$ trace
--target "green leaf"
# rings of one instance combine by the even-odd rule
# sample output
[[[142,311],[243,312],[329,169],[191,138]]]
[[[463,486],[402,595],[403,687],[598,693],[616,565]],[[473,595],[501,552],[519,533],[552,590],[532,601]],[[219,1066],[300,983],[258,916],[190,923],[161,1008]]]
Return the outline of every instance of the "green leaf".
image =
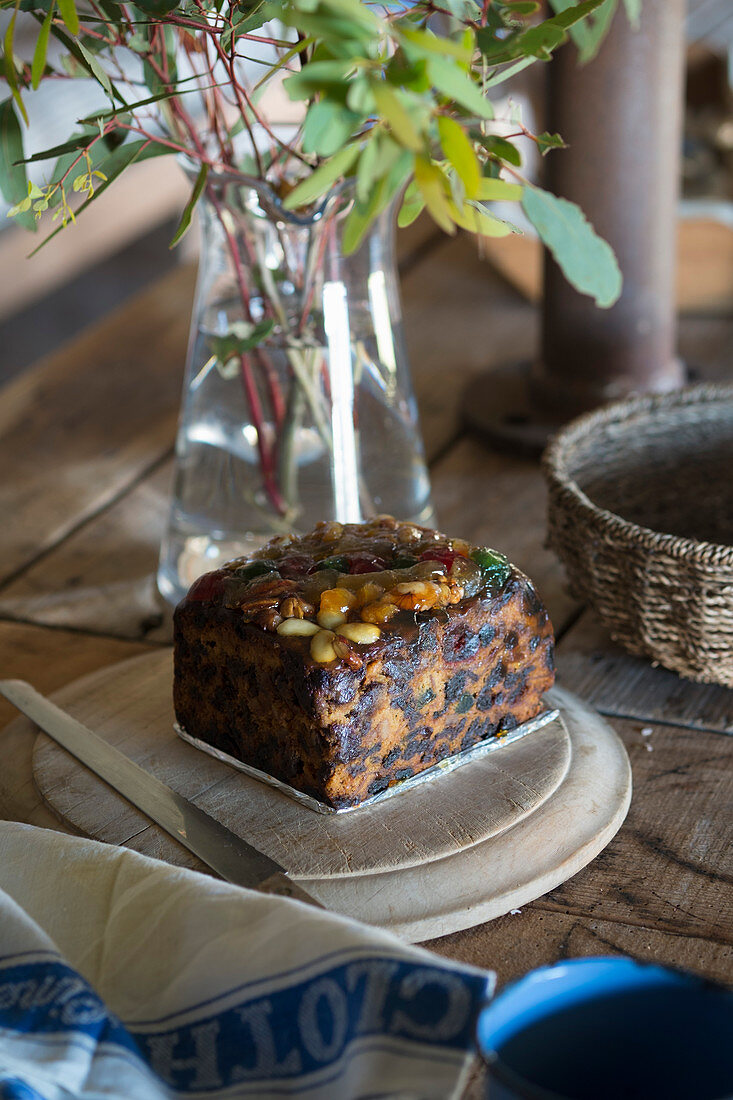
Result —
[[[535,136],[535,141],[540,152],[544,157],[552,148],[566,148],[567,146],[559,133],[551,134],[548,132],[544,132]]]
[[[517,201],[521,200],[524,188],[521,184],[511,183],[503,179],[489,178],[482,178],[477,197],[482,201]]]
[[[58,0],[59,12],[64,23],[67,28],[72,35],[77,36],[80,29],[79,20],[75,5],[74,0]]]
[[[398,225],[401,228],[407,227],[415,221],[425,208],[425,201],[420,192],[415,179],[407,187],[397,219]]]
[[[104,172],[106,179],[95,191],[93,195],[87,198],[75,213],[77,217],[94,201],[135,161],[141,161],[164,155],[170,155],[171,151],[166,147],[152,143],[145,139],[123,144],[97,162],[95,166]],[[61,231],[65,226],[61,225],[51,232],[29,255],[33,256]],[[58,164],[55,172],[59,171]]]
[[[88,51],[81,41],[77,41],[78,48],[88,66],[89,70],[107,94],[112,101],[115,97],[110,78],[92,53]]]
[[[344,146],[361,121],[360,117],[341,104],[328,100],[323,100],[310,105],[307,112],[303,129],[302,147],[304,152],[318,154],[322,156],[330,156]]]
[[[23,164],[23,149],[22,130],[14,109],[12,99],[6,99],[0,103],[0,191],[8,204],[13,205],[23,202],[28,195],[28,183],[25,168]],[[16,220],[26,228],[35,228],[35,220],[32,214],[23,212],[16,216]]]
[[[460,209],[451,200],[449,204],[451,217],[458,226],[474,234],[491,237],[502,237],[517,232],[514,226],[507,222],[497,218],[482,207],[466,202]]]
[[[535,63],[538,59],[534,56],[530,56],[519,60],[503,69],[498,69],[488,78],[484,82],[485,89],[498,85],[511,78],[529,66]]]
[[[388,124],[396,140],[406,148],[414,152],[421,152],[424,146],[424,142],[413,122],[398,92],[383,81],[373,81],[371,86],[379,114]]]
[[[59,145],[39,152],[29,157],[23,159],[23,163],[31,163],[59,157],[71,152],[77,151],[89,143],[92,134],[88,131],[74,136],[65,142]]]
[[[410,153],[400,150],[399,155],[388,172],[377,180],[366,201],[356,199],[344,226],[342,244],[345,254],[351,254],[357,250],[373,221],[385,208],[403,184],[412,168],[413,158]]]
[[[14,36],[17,11],[16,7],[7,27],[4,39],[4,68],[5,76],[13,98],[26,124],[29,125],[27,113],[23,103],[18,85],[14,54]]]
[[[440,169],[425,157],[417,156],[415,162],[415,179],[418,187],[424,199],[428,210],[435,222],[449,234],[455,234],[455,228],[446,194],[447,182]]]
[[[31,69],[32,86],[34,90],[39,87],[46,65],[47,50],[50,32],[54,11],[54,3],[52,2],[41,27],[34,51]]]
[[[356,143],[344,147],[328,160],[322,164],[296,186],[284,201],[285,208],[292,210],[300,206],[309,205],[325,194],[334,183],[348,171],[358,156],[359,147]]]
[[[379,130],[375,128],[366,144],[360,157],[357,168],[357,175],[356,192],[358,200],[365,202],[375,181],[380,173],[381,143]]]
[[[401,26],[399,30],[399,38],[405,41],[424,56],[435,54],[453,58],[467,65],[471,63],[473,52],[473,38],[470,46],[454,41],[444,36],[438,36],[429,31]]]
[[[539,10],[540,6],[538,0],[508,0],[503,6],[512,16],[524,16],[533,14]]]
[[[487,151],[494,156],[511,164],[516,167],[521,167],[521,156],[519,150],[510,142],[506,139],[495,135],[480,136],[479,140]]]
[[[258,29],[267,21],[263,3],[256,2],[252,11],[247,5],[230,6],[231,26],[227,25],[221,35],[220,42],[225,52],[229,52],[232,40]]]
[[[586,19],[582,22],[575,21],[570,32],[579,52],[579,60],[583,65],[595,57],[616,10],[618,0],[601,0],[596,6],[594,20]],[[574,5],[573,0],[550,0],[551,5],[558,14],[554,18],[569,18],[581,5]]]
[[[481,180],[481,169],[472,144],[462,127],[453,119],[444,116],[440,116],[437,123],[441,144],[446,155],[458,174],[464,186],[467,198],[473,198],[477,196]]]
[[[339,88],[354,69],[353,61],[349,59],[314,61],[308,63],[298,73],[294,73],[283,80],[283,87],[291,100],[295,101],[312,97],[314,93],[333,87]]]
[[[614,252],[608,243],[598,236],[577,205],[533,186],[526,186],[521,204],[525,213],[569,281],[575,289],[594,298],[597,304],[604,308],[610,307],[619,298],[622,287],[622,277]]]
[[[549,21],[563,28],[567,29],[584,19],[604,4],[607,0],[585,0],[581,3],[568,5],[563,3],[562,10],[558,10],[557,0],[551,0],[552,8],[558,13]]]
[[[261,321],[251,326],[245,322],[238,324],[239,331],[234,331],[222,336],[215,336],[210,339],[211,350],[222,365],[235,356],[240,356],[262,343],[273,330],[275,326],[275,320],[270,318]]]
[[[428,60],[428,73],[433,84],[441,93],[468,111],[471,115],[481,118],[493,118],[493,110],[491,104],[479,88],[458,65],[445,58],[435,57]]]
[[[209,172],[209,165],[202,164],[193,187],[192,193],[182,213],[178,226],[170,243],[169,248],[175,247],[185,234],[190,226],[193,211],[200,198],[206,184]]]

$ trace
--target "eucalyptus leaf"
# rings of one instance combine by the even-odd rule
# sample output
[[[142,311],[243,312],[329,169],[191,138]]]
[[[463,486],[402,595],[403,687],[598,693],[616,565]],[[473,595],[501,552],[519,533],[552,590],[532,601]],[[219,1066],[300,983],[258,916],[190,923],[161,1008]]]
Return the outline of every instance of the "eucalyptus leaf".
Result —
[[[506,139],[495,135],[480,135],[478,139],[485,149],[491,154],[509,163],[516,167],[521,167],[521,155],[518,149],[510,142]]]
[[[27,126],[28,124],[28,117],[19,89],[16,70],[14,52],[14,36],[17,13],[17,9],[15,9],[6,29],[3,46],[4,50],[4,67],[5,77],[14,100]]]
[[[54,11],[54,4],[52,3],[42,24],[34,50],[31,69],[32,86],[34,90],[39,87],[46,65],[47,51],[49,38]]]
[[[524,189],[522,185],[501,179],[491,178],[483,178],[480,183],[477,197],[483,201],[517,201],[521,200]]]
[[[95,167],[104,172],[106,179],[95,189],[94,194],[87,198],[75,213],[78,218],[88,206],[107,190],[110,185],[128,168],[135,162],[170,154],[170,150],[163,146],[157,145],[146,140],[139,140],[124,144],[96,162]],[[64,226],[59,224],[29,255],[34,255],[62,231]]]
[[[467,198],[477,197],[481,180],[481,169],[472,144],[462,127],[455,120],[445,116],[439,116],[437,125],[442,147],[447,157],[455,169],[463,184]]]
[[[582,64],[587,63],[595,57],[606,34],[617,7],[618,0],[600,0],[594,10],[595,18],[573,23],[570,32],[579,52],[579,59]],[[550,0],[551,5],[557,14],[555,18],[569,18],[568,13],[573,13],[578,9],[573,0]]]
[[[9,98],[0,103],[0,191],[9,205],[14,205],[24,200],[28,193],[28,182],[23,160],[23,143],[21,126],[14,109],[13,100]],[[36,223],[33,214],[29,212],[23,212],[15,215],[15,221],[27,228],[35,229]]]
[[[408,112],[400,93],[382,81],[373,81],[372,90],[379,113],[387,122],[396,140],[406,148],[414,152],[422,151],[425,143]]]
[[[210,345],[212,352],[220,363],[225,364],[235,356],[240,356],[261,344],[274,329],[276,322],[272,319],[265,319],[253,325],[242,323],[236,331],[232,331],[222,336],[215,336],[210,338]]]
[[[427,208],[434,221],[446,232],[450,234],[455,234],[455,226],[446,192],[447,182],[440,169],[423,156],[418,156],[415,162],[415,179],[418,187],[423,197]]]
[[[359,145],[353,144],[344,147],[327,161],[322,164],[296,186],[284,201],[285,208],[293,210],[300,206],[307,206],[325,194],[333,184],[351,168],[359,153]]]
[[[354,67],[351,60],[337,59],[339,60],[316,61],[307,63],[299,73],[295,73],[283,79],[283,87],[291,100],[295,101],[311,97],[316,92],[329,88],[334,85],[341,86]]]
[[[71,34],[75,36],[79,34],[80,27],[79,20],[75,5],[74,0],[58,0],[58,4],[59,12],[64,23]]]
[[[444,36],[435,35],[430,31],[416,28],[400,27],[399,32],[399,37],[424,56],[428,57],[434,54],[451,57],[465,64],[470,64],[473,52],[473,38],[469,47]]]
[[[425,201],[420,192],[416,182],[413,180],[408,186],[405,193],[397,219],[398,226],[402,228],[406,227],[413,223],[419,216],[425,208]]]
[[[451,201],[449,205],[451,216],[456,225],[470,232],[481,236],[492,237],[503,237],[517,232],[516,228],[509,223],[498,218],[482,207],[467,203],[459,208]]]
[[[491,104],[474,82],[462,70],[445,58],[435,57],[428,60],[428,72],[431,80],[439,91],[474,116],[488,119],[493,118],[493,109]]]
[[[302,145],[304,152],[318,154],[322,156],[330,156],[344,146],[361,121],[360,117],[341,104],[327,100],[323,100],[310,105],[307,112],[303,128]]]
[[[593,297],[599,307],[608,308],[618,300],[622,287],[622,277],[614,252],[608,243],[598,236],[577,205],[534,186],[527,186],[524,190],[522,204],[525,214],[575,290]]]
[[[209,172],[209,165],[203,164],[200,169],[193,187],[192,193],[182,213],[179,223],[169,246],[171,248],[175,247],[185,234],[190,226],[194,208],[198,202],[205,187]]]
[[[552,134],[548,132],[544,132],[535,136],[535,141],[539,150],[542,155],[546,155],[551,149],[558,148],[567,148],[566,144],[559,133]]]

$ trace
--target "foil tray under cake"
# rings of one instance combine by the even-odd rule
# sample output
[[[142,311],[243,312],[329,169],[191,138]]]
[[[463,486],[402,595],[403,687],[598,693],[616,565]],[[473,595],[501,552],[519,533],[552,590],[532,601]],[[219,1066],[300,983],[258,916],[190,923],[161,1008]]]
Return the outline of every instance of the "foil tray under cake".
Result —
[[[194,747],[281,792],[302,805],[321,814],[341,814],[353,812],[433,781],[476,759],[481,758],[494,751],[514,743],[558,718],[561,713],[555,709],[543,711],[534,718],[499,736],[492,736],[459,753],[452,755],[414,776],[398,781],[355,806],[334,808],[274,777],[241,761],[205,742],[190,736],[178,723],[174,723],[174,728],[179,737]]]

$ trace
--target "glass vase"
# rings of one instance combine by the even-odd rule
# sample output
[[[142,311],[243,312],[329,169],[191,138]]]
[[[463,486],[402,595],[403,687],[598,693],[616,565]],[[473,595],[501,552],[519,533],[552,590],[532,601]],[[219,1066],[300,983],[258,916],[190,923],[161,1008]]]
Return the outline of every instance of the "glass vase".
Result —
[[[380,214],[356,252],[345,256],[342,241],[345,221],[353,202],[353,183],[342,183],[308,214],[289,212],[267,184],[245,178],[210,180],[199,204],[202,245],[177,442],[171,512],[160,555],[158,586],[164,598],[176,603],[198,575],[259,547],[275,534],[308,531],[319,519],[354,523],[383,512],[430,526],[434,521],[429,482],[402,332],[394,249],[394,211],[391,205]]]

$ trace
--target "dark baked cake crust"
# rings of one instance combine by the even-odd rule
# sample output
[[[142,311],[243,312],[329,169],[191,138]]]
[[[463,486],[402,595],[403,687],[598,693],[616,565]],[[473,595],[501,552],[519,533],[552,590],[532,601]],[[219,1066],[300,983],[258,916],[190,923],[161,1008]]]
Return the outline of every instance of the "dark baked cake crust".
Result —
[[[405,550],[423,547],[421,557],[434,552],[432,580],[393,584],[396,570],[338,574],[336,587],[323,588],[333,577],[290,570],[284,560],[296,558],[304,541],[285,543],[280,559],[265,547],[258,561],[281,562],[280,569],[251,575],[252,559],[200,579],[176,611],[174,701],[178,722],[188,733],[334,807],[351,806],[487,737],[500,736],[538,713],[543,693],[553,684],[553,638],[550,620],[530,581],[498,554],[391,520],[387,529],[405,560]],[[339,613],[316,611],[319,585],[322,592],[344,591],[356,593],[340,627],[334,623]],[[421,611],[389,606],[389,601],[428,602],[436,605]],[[402,565],[397,579],[430,567]],[[366,606],[356,607],[360,590],[375,596]],[[350,563],[364,565],[364,551],[352,551]],[[481,572],[471,568],[471,552],[485,564]],[[344,542],[324,540],[329,555]],[[387,588],[362,589],[379,577]],[[354,643],[362,633],[375,640]],[[382,623],[361,628],[371,617]],[[428,584],[435,590],[432,596],[419,586]],[[306,634],[287,634],[289,629],[310,631]],[[387,520],[377,521],[380,536]],[[406,540],[404,529],[419,535]],[[298,613],[283,618],[282,609]],[[318,627],[319,619],[335,629]]]

